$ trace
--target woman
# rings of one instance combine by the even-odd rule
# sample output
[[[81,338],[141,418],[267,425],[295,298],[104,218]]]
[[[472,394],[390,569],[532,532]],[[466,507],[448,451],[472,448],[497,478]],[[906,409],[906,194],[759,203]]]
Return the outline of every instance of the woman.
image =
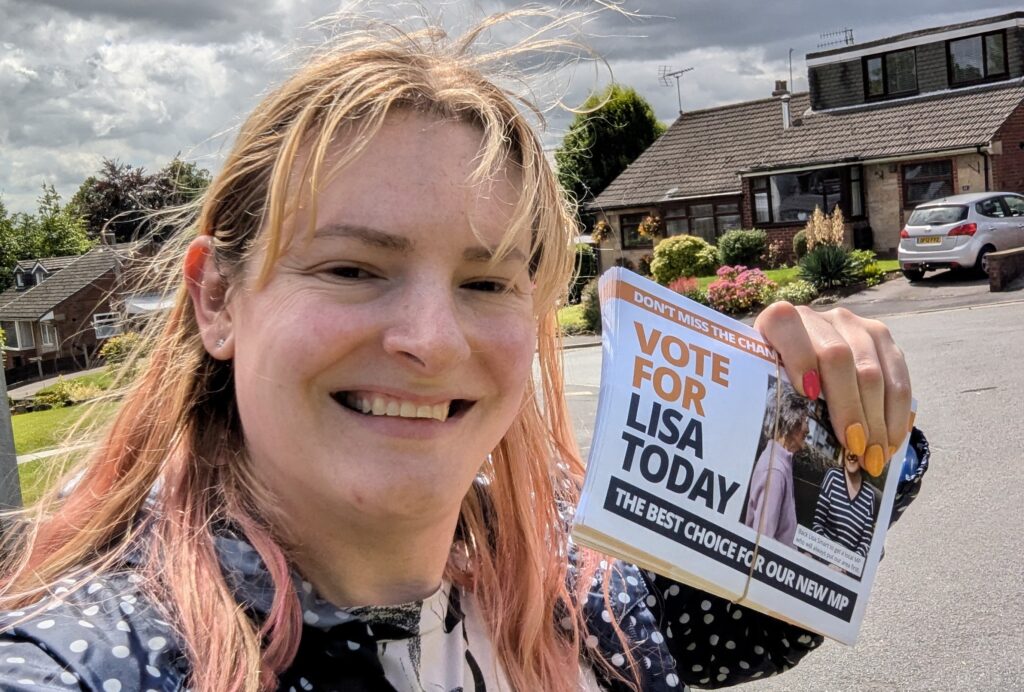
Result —
[[[572,270],[574,225],[539,141],[510,95],[483,76],[486,67],[535,56],[542,40],[480,58],[469,47],[497,18],[453,42],[434,29],[407,35],[387,27],[350,34],[314,58],[256,108],[207,194],[184,257],[178,298],[117,418],[66,497],[51,497],[22,531],[5,574],[1,605],[8,609],[1,673],[4,689],[192,690],[677,689],[683,683],[726,684],[787,669],[821,641],[805,631],[570,545],[565,517],[576,499],[583,472],[563,399],[555,309]],[[843,312],[820,316],[781,304],[764,315],[758,325],[784,356],[796,382],[806,373],[833,388],[837,419],[881,446],[903,435],[908,425],[909,383],[903,361],[885,330]],[[856,361],[884,370],[886,378],[862,382]]]
[[[815,510],[812,528],[815,532],[866,558],[873,532],[876,501],[876,491],[871,485],[863,482],[860,459],[852,453],[845,453],[842,469],[829,467],[823,478]]]
[[[793,455],[803,447],[808,431],[808,402],[786,386],[777,415],[777,435],[769,441],[753,467],[745,516],[745,524],[762,534],[788,545],[793,545],[797,526],[793,474]]]

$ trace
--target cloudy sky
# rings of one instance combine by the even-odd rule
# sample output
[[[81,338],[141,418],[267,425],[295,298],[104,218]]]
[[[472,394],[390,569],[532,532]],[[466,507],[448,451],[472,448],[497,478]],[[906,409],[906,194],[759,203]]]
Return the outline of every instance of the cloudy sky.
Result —
[[[340,8],[335,0],[0,0],[0,197],[10,210],[31,211],[43,183],[51,183],[67,198],[106,156],[154,170],[178,153],[215,171],[236,127],[266,89],[285,74],[298,46],[308,45],[320,35],[309,23]],[[793,49],[794,89],[806,90],[804,54],[818,50],[822,33],[851,28],[858,43],[912,30],[1021,10],[1019,3],[978,0],[973,4],[950,0],[791,1],[772,3],[744,0],[625,0],[626,6],[645,16],[642,20],[606,12],[583,27],[592,46],[606,59],[615,79],[634,87],[652,103],[659,117],[669,123],[678,113],[676,88],[659,84],[659,68],[694,68],[682,81],[683,108],[692,109],[769,96],[775,79],[789,79],[789,49]],[[423,7],[459,21],[469,14],[520,5],[509,0],[422,1]],[[556,86],[578,104],[590,86],[609,80],[607,73],[579,68]],[[546,140],[553,145],[568,124],[567,116],[554,112]],[[392,11],[397,2],[376,0],[364,4],[375,10]],[[571,7],[588,7],[586,0],[572,0]]]

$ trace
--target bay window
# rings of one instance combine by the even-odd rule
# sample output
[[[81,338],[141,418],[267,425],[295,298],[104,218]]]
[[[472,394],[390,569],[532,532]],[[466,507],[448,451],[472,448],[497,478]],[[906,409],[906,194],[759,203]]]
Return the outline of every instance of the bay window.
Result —
[[[863,216],[864,203],[863,196],[862,170],[860,166],[851,166],[773,175],[754,178],[751,182],[753,197],[753,216],[757,224],[804,224],[809,220],[815,209],[819,208],[826,214],[830,214],[839,205],[847,219]]]

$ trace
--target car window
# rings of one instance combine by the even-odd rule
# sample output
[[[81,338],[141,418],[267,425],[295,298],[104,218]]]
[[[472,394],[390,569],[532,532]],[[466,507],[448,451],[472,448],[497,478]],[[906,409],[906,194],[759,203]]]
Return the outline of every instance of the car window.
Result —
[[[952,205],[946,205],[944,206],[933,206],[918,208],[913,211],[907,222],[907,225],[915,226],[930,225],[937,225],[953,223],[964,220],[967,216],[968,210],[968,206]]]
[[[1011,216],[1024,216],[1024,198],[1013,195],[1006,195],[1003,199],[1009,210]]]
[[[990,198],[976,203],[976,209],[980,215],[992,218],[1003,218],[1007,215],[999,198]]]

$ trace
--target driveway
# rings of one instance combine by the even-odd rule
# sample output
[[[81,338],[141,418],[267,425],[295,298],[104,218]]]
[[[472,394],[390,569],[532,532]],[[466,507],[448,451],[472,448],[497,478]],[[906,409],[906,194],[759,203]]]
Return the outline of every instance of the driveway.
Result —
[[[822,306],[822,310],[837,306],[845,307],[863,317],[875,317],[967,307],[1024,301],[1024,280],[1019,280],[1011,286],[1012,290],[996,293],[990,292],[988,280],[972,272],[947,270],[926,276],[922,281],[912,284],[904,278],[895,279],[844,298],[833,305]]]

